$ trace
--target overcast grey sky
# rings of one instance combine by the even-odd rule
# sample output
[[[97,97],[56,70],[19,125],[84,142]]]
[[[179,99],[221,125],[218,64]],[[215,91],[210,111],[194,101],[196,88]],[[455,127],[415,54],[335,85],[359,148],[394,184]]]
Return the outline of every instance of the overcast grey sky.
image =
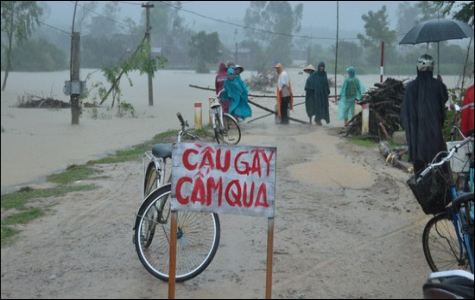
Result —
[[[356,28],[363,28],[364,24],[361,16],[371,10],[375,12],[381,9],[383,5],[386,5],[388,14],[390,21],[396,23],[396,12],[398,4],[404,1],[308,1],[304,2],[300,1],[290,1],[293,7],[300,3],[303,3],[303,12],[302,25],[306,27],[323,27],[336,28],[337,18],[337,4],[338,2],[339,20],[340,29],[349,30]],[[227,2],[221,1],[217,2],[203,1],[185,1],[183,5],[184,9],[215,18],[220,18],[226,20],[229,18],[238,18],[242,19],[250,1],[233,1]],[[183,12],[183,15],[188,18],[188,16],[192,17],[199,21],[200,17],[191,13]],[[411,3],[416,3],[419,1],[408,1]],[[207,19],[201,18],[204,22]]]
[[[396,15],[398,4],[404,1],[308,1],[304,2],[300,1],[290,1],[293,6],[303,2],[304,6],[302,24],[305,27],[314,27],[336,29],[337,15],[337,2],[338,2],[339,20],[339,26],[340,30],[355,30],[363,32],[364,28],[364,23],[360,16],[367,13],[371,10],[375,12],[381,9],[383,5],[386,5],[391,26],[395,28],[397,20]],[[230,22],[234,20],[242,20],[249,5],[249,1],[183,1],[183,10],[181,15],[186,18],[190,24],[194,19],[197,24],[204,23],[213,24],[217,23],[211,19],[217,19]],[[50,21],[54,24],[58,21],[64,24],[71,24],[74,8],[74,1],[47,1],[51,9]],[[122,16],[125,17],[130,17],[137,21],[144,9],[140,5],[147,2],[139,1],[125,1],[120,3]],[[85,1],[78,1],[78,4],[84,4]],[[232,26],[224,23],[220,23],[224,26]],[[419,1],[407,1],[412,3],[416,3]],[[101,8],[96,13],[102,13]]]

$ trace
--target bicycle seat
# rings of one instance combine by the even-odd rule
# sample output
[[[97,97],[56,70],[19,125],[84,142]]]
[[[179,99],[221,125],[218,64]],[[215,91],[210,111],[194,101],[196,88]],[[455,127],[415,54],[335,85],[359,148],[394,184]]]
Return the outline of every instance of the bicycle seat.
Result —
[[[452,270],[432,273],[427,282],[423,286],[423,295],[424,299],[474,299],[474,283],[473,274],[462,270]],[[439,280],[442,282],[433,282],[434,278]]]
[[[152,146],[152,153],[155,157],[164,158],[171,158],[172,156],[172,146],[169,144],[159,143]]]

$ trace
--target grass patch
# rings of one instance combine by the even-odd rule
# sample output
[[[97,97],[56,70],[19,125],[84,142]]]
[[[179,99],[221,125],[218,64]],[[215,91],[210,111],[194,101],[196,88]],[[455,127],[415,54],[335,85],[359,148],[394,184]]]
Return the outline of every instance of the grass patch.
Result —
[[[150,147],[145,147],[145,145],[141,146],[136,146],[131,149],[117,151],[115,154],[102,158],[95,160],[87,162],[88,165],[99,164],[108,164],[117,163],[136,160],[141,160],[142,156],[145,151],[150,149]]]
[[[45,189],[34,189],[29,187],[23,188],[17,192],[1,195],[1,209],[18,209],[20,210],[25,209],[25,204],[31,199],[37,198],[56,197],[62,196],[70,192],[91,190],[96,187],[92,184],[86,185],[79,185],[65,186],[63,185],[51,188]]]
[[[45,214],[43,210],[39,208],[34,208],[18,213],[14,214],[5,218],[1,221],[1,226],[8,225],[23,224],[40,217],[44,215]]]
[[[1,246],[2,248],[12,244],[14,240],[14,237],[20,233],[21,232],[17,229],[7,226],[1,225]]]
[[[47,176],[46,181],[56,183],[60,185],[65,185],[77,181],[84,180],[95,174],[101,173],[99,171],[89,166],[83,165],[74,165],[76,164],[68,166],[66,170],[60,173]]]
[[[360,135],[356,136],[351,136],[350,139],[351,142],[357,145],[367,147],[372,147],[378,144],[374,141],[370,139],[368,139],[363,135]]]

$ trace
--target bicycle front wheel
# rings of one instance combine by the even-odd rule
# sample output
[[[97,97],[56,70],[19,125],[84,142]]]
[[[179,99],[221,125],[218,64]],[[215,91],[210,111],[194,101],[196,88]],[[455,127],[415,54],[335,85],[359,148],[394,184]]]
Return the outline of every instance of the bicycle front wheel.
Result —
[[[216,138],[217,142],[226,144],[235,145],[239,143],[241,138],[241,132],[240,127],[237,121],[233,117],[226,113],[223,113],[223,123],[222,125],[218,117],[216,121],[217,125],[215,130]]]
[[[433,272],[460,269],[470,271],[470,263],[466,252],[464,248],[462,257],[460,257],[460,248],[455,228],[450,213],[445,212],[434,216],[435,217],[429,220],[424,229],[422,240],[424,254],[430,267]]]
[[[164,281],[168,281],[169,273],[171,218],[171,185],[167,184],[161,187],[146,198],[140,208],[136,219],[134,239],[137,254],[147,271],[156,277]],[[220,225],[218,215],[213,213],[191,212],[177,211],[176,273],[175,282],[183,282],[195,277],[205,270],[215,256],[220,241]]]

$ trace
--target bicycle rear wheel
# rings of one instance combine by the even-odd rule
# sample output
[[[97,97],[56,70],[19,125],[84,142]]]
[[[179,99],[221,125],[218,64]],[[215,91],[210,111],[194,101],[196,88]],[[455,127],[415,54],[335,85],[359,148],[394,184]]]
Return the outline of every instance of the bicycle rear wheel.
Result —
[[[169,264],[171,217],[171,208],[170,203],[171,185],[167,184],[161,187],[146,198],[139,210],[136,218],[134,240],[136,251],[144,267],[154,276],[164,281],[169,281]],[[191,212],[177,211],[177,221],[176,282],[183,282],[195,277],[205,270],[215,256],[220,241],[220,225],[218,215],[213,213]]]
[[[145,175],[144,180],[144,200],[146,196],[147,196],[158,187],[158,183],[160,179],[160,174],[157,170],[154,162],[150,162],[148,165]]]
[[[470,263],[464,247],[462,257],[459,257],[460,249],[454,225],[451,216],[448,212],[444,212],[435,216],[429,220],[424,229],[422,239],[424,255],[430,267],[433,272],[460,269],[470,271]]]
[[[217,122],[215,130],[216,139],[218,143],[222,143],[226,144],[235,145],[239,143],[241,138],[241,132],[240,127],[237,121],[233,117],[226,113],[223,113],[223,124],[221,124],[219,118],[215,121]]]

